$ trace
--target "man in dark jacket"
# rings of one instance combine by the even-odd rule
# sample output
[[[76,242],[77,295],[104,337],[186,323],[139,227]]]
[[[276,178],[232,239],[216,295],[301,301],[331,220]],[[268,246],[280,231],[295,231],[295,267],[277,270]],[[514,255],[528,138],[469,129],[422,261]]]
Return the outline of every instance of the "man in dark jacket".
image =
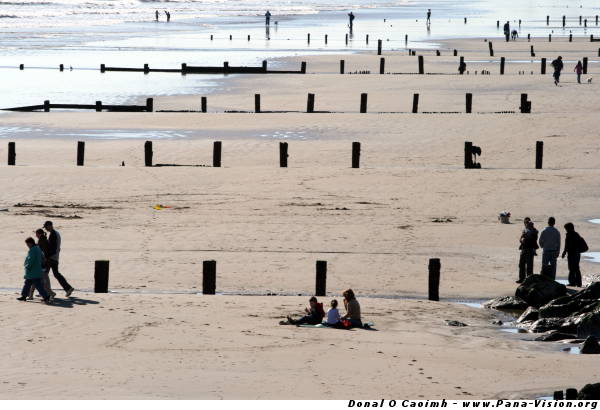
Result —
[[[67,281],[62,274],[58,271],[60,249],[61,247],[61,238],[60,233],[53,228],[53,223],[47,220],[44,224],[44,228],[49,232],[48,245],[48,254],[47,256],[49,264],[54,276],[58,281],[66,293],[66,297],[70,296],[74,290],[74,289]]]
[[[564,225],[566,232],[564,250],[562,254],[562,259],[568,254],[568,264],[569,274],[568,278],[570,286],[582,287],[582,279],[579,265],[581,253],[587,251],[587,245],[583,239],[574,229],[574,225],[572,223],[568,223]]]
[[[526,227],[521,236],[520,240],[521,246],[520,244],[521,256],[519,262],[519,281],[516,283],[520,283],[525,279],[525,275],[530,277],[533,273],[533,267],[534,257],[539,246],[537,245],[538,233],[534,226],[534,222],[528,221]]]
[[[509,42],[510,38],[510,24],[508,20],[504,25],[503,30],[504,28],[504,33],[506,40],[506,42]]]
[[[528,252],[523,249],[523,239],[527,232],[527,225],[532,220],[528,217],[525,217],[523,221],[524,225],[519,241],[520,258],[519,259],[519,272],[518,279],[515,283],[522,283],[526,276],[526,261],[528,256]]]
[[[555,85],[557,85],[558,86],[560,79],[561,72],[564,66],[562,60],[562,56],[558,56],[558,58],[554,60],[553,60],[551,64],[554,69],[554,73],[553,74]]]

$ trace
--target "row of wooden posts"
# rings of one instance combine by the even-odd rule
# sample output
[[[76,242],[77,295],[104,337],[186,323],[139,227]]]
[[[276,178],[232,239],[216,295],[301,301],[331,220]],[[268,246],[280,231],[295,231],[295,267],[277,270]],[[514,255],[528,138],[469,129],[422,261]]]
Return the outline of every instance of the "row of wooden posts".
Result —
[[[471,141],[466,141],[464,148],[464,164],[466,169],[481,168],[481,165],[476,161],[476,157],[481,155],[481,148],[473,145]],[[352,142],[352,153],[351,168],[360,168],[361,142]],[[222,141],[213,141],[213,167],[221,167],[222,153]],[[279,157],[280,167],[288,167],[288,161],[289,155],[287,142],[279,142]],[[152,141],[146,141],[144,145],[144,155],[145,167],[153,167],[153,145]],[[542,169],[543,159],[543,141],[536,141],[535,169]],[[76,166],[84,166],[85,146],[85,142],[78,140],[77,147],[77,153]],[[16,146],[15,142],[8,142],[8,165],[12,166],[16,165]]]
[[[584,27],[587,27],[587,23],[588,19],[587,18],[583,19],[583,16],[579,16],[579,25],[582,25],[583,22]],[[562,17],[562,26],[566,28],[566,17],[564,14]],[[550,26],[550,17],[548,14],[546,17],[546,24]],[[598,25],[599,23],[599,16],[595,14],[595,24]],[[499,20],[497,23],[499,27]]]
[[[95,260],[94,277],[94,293],[109,293],[109,260]],[[429,275],[428,282],[428,299],[434,301],[439,301],[439,288],[441,263],[439,258],[429,259],[428,271]],[[209,295],[216,295],[216,260],[203,260],[202,294]],[[319,260],[316,263],[315,290],[315,296],[326,296],[327,290],[327,261]]]
[[[102,101],[96,101],[95,104],[51,104],[49,100],[45,100],[42,105],[24,106],[20,107],[6,108],[2,110],[9,111],[28,111],[26,112],[43,110],[45,112],[50,112],[51,108],[58,109],[71,109],[94,110],[97,112],[107,111],[114,112],[154,112],[154,103],[153,98],[146,98],[146,105],[117,105],[113,104],[111,105],[103,104]]]

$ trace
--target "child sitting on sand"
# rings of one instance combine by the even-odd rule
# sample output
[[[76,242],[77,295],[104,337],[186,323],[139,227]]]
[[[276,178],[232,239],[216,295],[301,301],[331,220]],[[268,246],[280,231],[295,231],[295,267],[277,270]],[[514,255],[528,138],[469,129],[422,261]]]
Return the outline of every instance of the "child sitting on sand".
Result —
[[[323,308],[323,304],[318,302],[316,297],[312,296],[309,301],[310,307],[305,309],[306,315],[301,318],[297,320],[292,319],[289,315],[287,318],[289,324],[297,325],[306,324],[316,325],[321,323],[325,315]],[[284,324],[283,322],[280,324]]]
[[[339,324],[340,322],[340,316],[339,312],[337,308],[338,304],[337,299],[336,301],[335,299],[331,301],[331,307],[327,313],[326,324],[329,326],[335,326]]]

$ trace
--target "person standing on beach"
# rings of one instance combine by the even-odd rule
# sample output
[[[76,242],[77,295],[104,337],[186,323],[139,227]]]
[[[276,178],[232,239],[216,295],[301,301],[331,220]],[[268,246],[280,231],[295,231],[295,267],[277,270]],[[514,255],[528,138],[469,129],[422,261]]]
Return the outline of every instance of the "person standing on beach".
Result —
[[[170,22],[170,16],[171,18],[170,11],[169,13],[166,9],[165,11],[166,19],[167,22]]]
[[[159,12],[157,9],[155,12],[155,21],[158,22],[159,20]]]
[[[355,18],[355,17],[352,11],[348,14],[349,18],[349,26],[351,32],[353,29],[353,22]]]
[[[582,62],[579,60],[577,64],[574,69],[575,73],[576,72],[577,77],[577,81],[580,85],[581,83],[581,76],[583,72],[583,69]]]
[[[518,279],[515,283],[522,283],[526,276],[526,269],[527,265],[526,263],[528,255],[523,246],[524,239],[527,233],[527,225],[532,220],[528,217],[525,217],[523,221],[524,225],[519,241],[519,246],[520,254],[518,268],[519,266],[519,272]],[[531,271],[533,274],[533,269]]]
[[[51,221],[47,221],[43,224],[46,231],[50,233],[48,240],[49,241],[48,248],[48,260],[54,276],[65,291],[68,298],[74,290],[74,289],[59,271],[58,267],[59,265],[59,258],[61,246],[61,237],[59,232],[55,230]]]
[[[537,242],[538,238],[538,231],[535,229],[534,224],[529,218],[526,218],[525,228],[522,233],[520,240],[520,246],[521,254],[519,262],[519,279],[516,283],[522,283],[526,277],[533,275],[533,267],[534,259],[538,246]]]
[[[510,25],[508,20],[504,25],[504,33],[506,40],[506,42],[509,42],[510,38]]]
[[[564,66],[563,62],[562,61],[562,56],[558,56],[558,58],[554,60],[553,60],[551,64],[554,69],[553,78],[554,76],[554,84],[558,86],[560,79],[561,72]]]
[[[566,233],[564,250],[562,254],[562,259],[568,254],[568,267],[569,271],[568,280],[570,286],[582,287],[582,280],[580,268],[580,261],[581,253],[587,252],[589,249],[584,239],[575,231],[573,223],[568,223],[564,225]]]
[[[427,14],[427,18],[426,22],[428,26],[431,22],[431,9],[428,9]]]
[[[47,256],[49,252],[49,243],[45,233],[43,229],[37,229],[35,233],[38,240],[37,246],[39,247],[42,252],[42,284],[46,292],[50,297],[51,299],[55,297],[56,293],[52,291],[49,278],[49,272],[50,268],[48,258]],[[32,300],[35,288],[33,285],[30,289],[28,300]]]
[[[269,26],[270,24],[270,22],[271,14],[269,10],[267,10],[267,12],[265,14],[265,25]]]
[[[24,277],[25,281],[21,292],[21,296],[16,300],[22,301],[26,301],[31,287],[34,286],[47,304],[51,301],[51,297],[47,294],[42,283],[42,252],[31,237],[28,237],[25,242],[29,249],[24,264],[24,268],[25,272]]]
[[[547,273],[552,280],[555,280],[556,276],[556,265],[560,250],[561,242],[560,232],[554,227],[555,223],[555,218],[551,216],[548,220],[548,226],[541,231],[539,238],[539,246],[543,249],[542,258],[542,265],[541,274]],[[549,269],[544,267],[549,266]]]

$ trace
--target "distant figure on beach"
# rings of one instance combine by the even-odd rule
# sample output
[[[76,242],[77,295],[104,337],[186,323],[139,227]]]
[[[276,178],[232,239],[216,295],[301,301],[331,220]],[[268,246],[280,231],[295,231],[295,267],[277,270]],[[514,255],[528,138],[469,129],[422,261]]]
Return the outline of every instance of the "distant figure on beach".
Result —
[[[267,12],[265,14],[265,23],[268,27],[270,24],[270,22],[271,14],[269,10],[267,10]]]
[[[355,18],[355,17],[352,11],[348,14],[349,18],[349,26],[351,32],[353,29],[353,22]]]
[[[511,33],[511,38],[514,42],[518,37],[518,31],[514,29],[513,29]]]
[[[321,323],[325,314],[323,308],[323,304],[318,302],[317,298],[313,296],[310,298],[309,303],[310,304],[308,308],[305,308],[306,315],[299,319],[295,320],[288,316],[287,319],[289,324],[297,325],[305,324],[316,325]]]
[[[466,70],[467,66],[463,59],[459,64],[458,70],[461,75],[463,75]]]
[[[427,18],[426,20],[428,26],[431,22],[431,9],[428,9],[427,14]]]
[[[171,19],[170,11],[169,13],[166,9],[165,11],[166,19],[167,22],[170,22],[170,17]]]
[[[554,69],[553,78],[554,76],[554,84],[558,86],[560,79],[561,72],[564,66],[562,60],[562,56],[558,56],[558,58],[554,60],[553,60],[551,64]]]
[[[44,229],[50,233],[48,240],[49,241],[48,248],[48,255],[47,257],[54,276],[65,291],[68,298],[74,290],[74,289],[59,271],[59,258],[61,247],[61,237],[59,232],[55,230],[51,221],[46,221],[44,224]]]
[[[22,301],[26,301],[32,286],[36,288],[46,303],[50,303],[50,298],[45,289],[42,283],[42,259],[43,257],[42,252],[31,237],[28,237],[25,242],[29,249],[24,264],[24,268],[25,272],[24,277],[25,281],[21,292],[21,296],[16,300]]]
[[[159,20],[159,12],[157,9],[155,12],[155,21],[158,22]]]
[[[535,229],[534,224],[528,217],[524,219],[525,228],[522,232],[520,240],[520,244],[519,248],[521,252],[519,262],[519,279],[516,283],[522,283],[526,277],[533,275],[533,268],[534,258],[536,255],[536,250],[539,248],[537,243],[538,241],[538,231]]]
[[[577,81],[580,85],[581,83],[581,76],[583,72],[583,69],[582,62],[579,60],[577,64],[574,69],[574,72],[576,72],[577,77]]]
[[[551,216],[548,220],[548,226],[541,231],[539,238],[539,246],[543,249],[542,256],[542,267],[541,274],[547,273],[548,277],[555,281],[556,275],[556,265],[560,250],[561,242],[560,232],[554,227],[555,223],[555,218]],[[549,269],[544,267],[549,266]]]
[[[335,326],[339,324],[341,319],[339,312],[337,308],[339,302],[335,299],[334,298],[331,302],[330,306],[331,306],[327,313],[326,317],[326,321],[325,323],[329,326]]]
[[[568,278],[569,285],[580,287],[582,286],[582,280],[580,268],[580,261],[581,253],[586,253],[589,249],[585,240],[575,231],[573,223],[568,223],[564,225],[566,233],[564,250],[562,254],[562,259],[567,255],[569,273]]]
[[[53,299],[56,293],[52,291],[49,278],[50,265],[47,257],[49,250],[49,243],[45,233],[43,229],[37,229],[35,233],[38,240],[37,245],[42,252],[42,284],[47,294],[49,295],[50,299]],[[28,300],[32,300],[35,288],[36,287],[32,286],[28,296]]]
[[[510,36],[510,25],[508,20],[504,25],[504,33],[506,40],[506,42],[509,42]]]
[[[352,289],[348,289],[343,292],[344,301],[344,305],[346,310],[346,314],[340,319],[347,320],[351,326],[348,327],[363,327],[361,319],[361,311],[359,302],[358,302]]]

